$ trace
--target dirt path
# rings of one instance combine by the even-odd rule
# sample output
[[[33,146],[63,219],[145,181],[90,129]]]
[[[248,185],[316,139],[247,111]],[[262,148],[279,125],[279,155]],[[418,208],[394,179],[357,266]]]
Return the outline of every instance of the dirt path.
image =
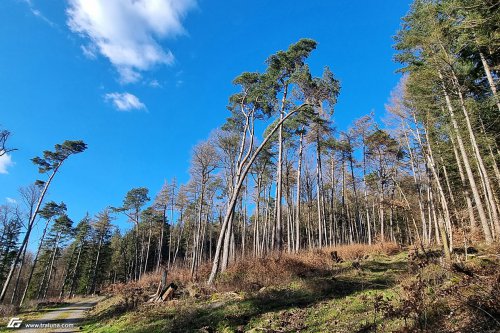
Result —
[[[77,302],[71,303],[62,307],[48,311],[35,319],[23,322],[20,329],[14,331],[16,332],[29,333],[64,332],[79,332],[80,330],[79,324],[80,324],[85,316],[85,312],[89,310],[99,302],[101,298],[96,297],[92,298],[84,299]],[[34,325],[40,325],[37,327]]]

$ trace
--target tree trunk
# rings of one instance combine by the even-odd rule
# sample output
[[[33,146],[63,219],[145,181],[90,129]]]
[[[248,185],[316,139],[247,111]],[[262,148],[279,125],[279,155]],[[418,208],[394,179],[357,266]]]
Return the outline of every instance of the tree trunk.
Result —
[[[276,192],[276,203],[275,216],[276,230],[275,241],[278,251],[282,250],[282,213],[282,173],[283,153],[283,149],[282,122],[278,131],[278,154],[277,169]],[[280,114],[280,121],[282,121],[284,115],[282,111]]]
[[[49,267],[49,273],[45,290],[43,294],[43,299],[46,299],[47,293],[49,288],[52,275],[52,273],[54,266],[55,258],[57,253],[59,240],[61,236],[59,232],[56,237],[51,260]]]
[[[198,256],[199,256],[197,252],[198,244],[200,240],[201,229],[202,219],[203,205],[205,186],[205,175],[203,175],[202,178],[201,190],[198,208],[197,227],[195,237],[193,237],[193,255],[191,267],[191,278],[195,278],[195,271],[197,267],[197,260]]]
[[[46,224],[42,233],[37,251],[29,274],[23,294],[20,301],[20,306],[22,306],[24,302],[34,271],[36,265],[38,261],[38,259],[44,239],[50,220],[47,220]]]
[[[482,178],[486,189],[486,193],[487,201],[491,209],[493,223],[496,229],[500,231],[500,223],[498,215],[498,208],[495,202],[492,188],[489,176],[485,167],[476,139],[468,113],[462,93],[462,90],[454,71],[452,69],[453,78],[453,82],[459,97],[461,108],[463,112],[472,147],[476,157],[480,172]]]
[[[92,277],[91,288],[89,293],[93,294],[95,292],[97,275],[97,271],[99,263],[101,251],[102,243],[103,240],[101,235],[99,242],[99,243],[97,251],[96,259],[93,271]]]
[[[153,226],[152,225],[152,221],[150,221],[149,226],[148,239],[146,248],[146,252],[145,256],[143,272],[146,273],[149,259],[150,248],[152,235],[152,230]]]
[[[457,122],[455,116],[452,104],[445,86],[443,77],[440,70],[438,71],[440,79],[441,79],[442,89],[448,109],[454,130],[456,135],[459,148],[470,185],[478,213],[485,237],[485,241],[489,244],[493,241],[491,232],[486,216],[483,205],[474,177],[469,161],[465,148],[464,144],[462,140]]]
[[[84,245],[83,241],[81,245],[80,243],[80,247],[78,253],[77,258],[73,272],[71,281],[71,285],[69,295],[71,297],[73,297],[73,295],[76,284],[78,269],[80,261],[81,255],[82,250],[84,246]]]
[[[301,204],[300,206],[301,190],[301,171],[302,167],[303,145],[303,139],[304,135],[303,131],[303,127],[300,133],[299,146],[298,159],[297,174],[296,187],[297,185],[296,192],[296,207],[295,226],[295,230],[296,234],[295,239],[295,251],[296,253],[300,250],[300,213]]]
[[[453,137],[453,133],[450,132],[449,134],[452,145],[455,158],[458,168],[462,186],[464,190],[465,199],[466,199],[468,213],[471,231],[475,231],[477,227],[477,223],[475,219],[473,207],[472,202],[470,196],[469,189],[466,183],[465,177],[463,172],[462,161],[457,150]]]
[[[317,189],[317,206],[318,228],[318,246],[320,249],[323,245],[323,221],[321,201],[321,191],[322,193],[321,184],[321,172],[322,174],[321,165],[321,151],[319,133],[316,137],[316,167]]]
[[[478,50],[483,67],[488,80],[489,85],[495,102],[498,109],[500,112],[500,101],[498,97],[496,86],[492,76],[490,68],[487,62],[483,53],[478,46]]]
[[[48,188],[59,168],[63,162],[60,162],[53,170],[52,174],[47,181],[41,193],[33,213],[27,226],[27,230],[24,237],[20,247],[22,249],[27,246],[29,239],[35,220]],[[7,276],[4,282],[0,296],[0,304],[4,300],[7,290],[9,284],[11,280],[16,267],[19,261],[22,251],[20,250],[17,253],[15,258],[12,263],[11,267]]]
[[[279,122],[270,132],[259,146],[253,153],[246,164],[240,175],[237,176],[238,181],[231,194],[231,198],[228,204],[225,217],[221,227],[221,229],[217,244],[213,263],[211,273],[207,282],[211,285],[214,280],[219,268],[220,254],[223,241],[236,201],[244,179],[249,171],[253,162],[263,148],[278,129],[283,123],[285,121],[294,114],[300,111],[304,107],[309,105],[305,103],[291,111],[282,119]],[[241,166],[243,169],[243,162]]]
[[[444,214],[445,221],[443,223],[443,218],[441,212],[438,215],[437,224],[438,222],[439,231],[446,259],[449,261],[451,260],[451,256],[450,251],[452,248],[452,234],[446,235],[445,224],[451,226],[451,220],[447,203],[445,194],[442,186],[440,180],[433,155],[431,144],[427,130],[426,132],[426,138],[428,143],[427,147],[428,149],[427,160],[428,158],[428,164],[432,173],[436,185],[438,190],[442,211]]]
[[[11,298],[11,304],[14,304],[15,299],[17,295],[17,292],[19,287],[20,277],[25,263],[27,247],[26,245],[24,248],[24,250],[22,250],[23,254],[22,255],[21,264],[19,268],[14,289]]]

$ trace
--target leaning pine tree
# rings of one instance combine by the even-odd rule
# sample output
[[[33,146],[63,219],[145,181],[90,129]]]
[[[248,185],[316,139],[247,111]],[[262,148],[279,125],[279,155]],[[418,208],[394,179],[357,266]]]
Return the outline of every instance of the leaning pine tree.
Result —
[[[242,88],[241,92],[234,95],[230,98],[230,109],[233,114],[231,121],[240,121],[242,130],[235,178],[229,194],[228,202],[217,243],[211,272],[208,283],[213,282],[219,270],[222,248],[224,244],[223,268],[227,262],[228,232],[243,183],[255,160],[277,131],[282,131],[283,124],[293,116],[299,113],[314,116],[315,110],[319,110],[323,104],[331,102],[338,95],[339,85],[331,73],[327,70],[323,78],[313,79],[305,60],[316,47],[316,42],[309,39],[303,39],[292,45],[285,51],[279,51],[267,60],[268,68],[264,74],[256,73],[244,73],[233,81]],[[258,147],[254,148],[255,139],[254,124],[254,119],[267,119],[275,117],[270,129]],[[277,235],[278,247],[281,248],[281,236],[280,225],[278,221],[281,217],[278,212],[277,220],[278,226]],[[278,180],[280,171],[280,158],[278,158]],[[277,200],[280,200],[281,191],[279,191]],[[278,203],[277,210],[281,209]],[[278,182],[278,188],[282,185]]]
[[[40,181],[36,182],[42,187],[38,201],[31,215],[26,228],[27,229],[20,247],[12,263],[8,274],[4,282],[0,296],[0,302],[3,302],[9,285],[17,265],[18,264],[24,249],[27,246],[32,229],[46,193],[53,179],[61,166],[68,157],[74,154],[80,153],[86,150],[87,146],[83,141],[67,141],[62,144],[55,144],[55,151],[44,151],[43,157],[36,157],[32,159],[33,163],[38,166],[40,173],[47,174],[49,175],[48,180],[44,182]]]

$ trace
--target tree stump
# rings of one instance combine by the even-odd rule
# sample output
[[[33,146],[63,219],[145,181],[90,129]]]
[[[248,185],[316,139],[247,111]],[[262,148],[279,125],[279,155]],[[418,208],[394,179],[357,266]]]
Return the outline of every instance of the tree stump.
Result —
[[[172,298],[175,291],[179,287],[173,283],[171,283],[160,295],[157,301],[157,302],[161,302],[166,301]]]
[[[150,302],[154,302],[161,301],[161,297],[168,287],[166,286],[167,282],[167,275],[168,273],[166,269],[163,270],[162,278],[159,284],[156,293],[153,295],[149,297],[151,298],[147,301]]]
[[[332,251],[330,254],[332,258],[332,259],[335,263],[339,263],[343,262],[343,259],[339,256],[337,251]]]

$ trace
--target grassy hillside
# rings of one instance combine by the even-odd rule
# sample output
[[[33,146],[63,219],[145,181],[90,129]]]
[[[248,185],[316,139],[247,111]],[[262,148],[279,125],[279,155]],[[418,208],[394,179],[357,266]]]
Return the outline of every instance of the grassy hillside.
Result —
[[[208,289],[201,283],[189,283],[180,272],[171,274],[180,287],[174,300],[160,304],[143,303],[146,294],[154,294],[154,281],[158,281],[158,276],[151,276],[136,284],[113,288],[114,292],[93,310],[84,328],[88,332],[314,332],[494,332],[500,331],[500,277],[498,248],[484,249],[466,258],[457,253],[456,263],[444,269],[440,253],[434,251],[420,252],[398,250],[393,244],[382,246],[354,246],[335,249],[344,260],[338,263],[333,260],[331,254],[332,249],[264,259],[255,259],[232,266],[220,278],[214,289]]]

